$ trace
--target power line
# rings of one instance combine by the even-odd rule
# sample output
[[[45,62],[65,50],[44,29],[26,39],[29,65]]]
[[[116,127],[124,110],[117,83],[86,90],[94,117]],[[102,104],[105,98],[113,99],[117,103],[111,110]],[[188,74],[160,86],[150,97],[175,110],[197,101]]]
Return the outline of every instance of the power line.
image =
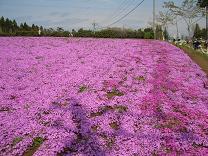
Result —
[[[111,26],[119,22],[126,17],[140,6],[145,0],[143,0],[139,3],[127,13],[123,16],[119,18],[119,19],[112,23],[104,27],[100,27],[102,28],[106,28]]]
[[[108,17],[101,21],[101,23],[102,23],[108,20],[109,16],[111,18],[114,18],[116,14],[117,17],[117,15],[119,10],[125,8],[125,5],[128,4],[129,0],[123,0],[121,4],[117,7],[115,11],[108,16]]]
[[[122,15],[123,13],[127,12],[130,8],[135,2],[136,1],[138,0],[131,0],[133,1],[129,0],[127,1],[125,2],[127,3],[123,3],[125,4],[121,7],[119,8],[121,9],[117,9],[114,13],[113,16],[112,16],[110,21],[112,21],[116,19]]]
[[[143,0],[141,2],[137,4],[134,8],[129,11],[124,15],[119,18],[119,19],[114,22],[113,22],[110,24],[104,27],[100,27],[102,28],[106,28],[111,26],[119,22],[126,17],[131,13],[137,8],[145,1]],[[121,10],[120,14],[121,13],[126,10],[128,9],[131,4],[128,4],[127,7],[122,10]],[[134,1],[135,1],[136,0],[134,0]]]

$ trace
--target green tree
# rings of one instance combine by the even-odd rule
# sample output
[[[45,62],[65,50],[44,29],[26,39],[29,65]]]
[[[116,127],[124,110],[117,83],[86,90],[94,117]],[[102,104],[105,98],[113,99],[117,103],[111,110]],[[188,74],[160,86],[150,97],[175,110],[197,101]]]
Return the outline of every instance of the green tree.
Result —
[[[164,12],[160,11],[158,16],[157,17],[157,22],[161,25],[162,29],[162,38],[166,40],[167,40],[167,36],[164,35],[168,35],[168,31],[167,31],[169,23],[170,24],[174,24],[174,21],[176,18],[175,14],[174,16],[169,10],[165,11],[167,10],[163,11]]]
[[[164,3],[164,7],[168,9],[173,15],[181,17],[184,21],[187,26],[187,30],[189,35],[189,38],[192,38],[193,33],[191,28],[195,25],[196,21],[198,21],[203,15],[203,9],[202,9],[197,5],[197,1],[195,0],[183,0],[181,4],[180,5],[176,5],[173,1],[165,2]]]
[[[16,21],[14,19],[12,22],[12,32],[15,32],[15,34],[18,30],[18,26]]]
[[[144,31],[144,38],[147,39],[153,39],[154,37],[154,33],[152,28],[145,28]]]
[[[21,22],[19,27],[21,31],[25,28],[24,27],[23,22],[22,24]]]
[[[72,29],[72,32],[73,36],[76,36],[76,32],[75,29]]]
[[[23,30],[26,31],[30,31],[30,27],[29,26],[25,21],[23,25]]]
[[[39,27],[42,32],[43,30],[43,26],[41,26]]]
[[[4,21],[5,23],[4,19],[3,15],[0,19],[0,32],[4,32]]]
[[[4,29],[6,33],[9,33],[9,31],[11,27],[10,21],[7,17],[4,24]]]
[[[206,36],[207,32],[206,28],[203,28],[201,31],[201,37],[206,40]]]
[[[198,0],[198,2],[200,6],[200,7],[204,7],[208,6],[208,1],[206,0]]]
[[[144,37],[144,31],[143,31],[140,29],[138,29],[137,34],[137,38],[139,38],[143,39]]]
[[[153,34],[150,32],[145,32],[144,35],[144,39],[153,39]]]
[[[195,27],[194,34],[194,36],[193,37],[198,39],[202,37],[201,30],[199,24],[197,23]]]
[[[167,40],[169,39],[169,34],[166,27],[165,28],[163,32],[164,39]]]
[[[64,32],[64,29],[61,27],[57,27],[57,32],[62,33]]]
[[[32,30],[35,31],[36,29],[35,25],[33,23],[32,25]]]
[[[162,40],[163,40],[163,35],[162,26],[160,25],[156,25],[156,33],[157,39]]]

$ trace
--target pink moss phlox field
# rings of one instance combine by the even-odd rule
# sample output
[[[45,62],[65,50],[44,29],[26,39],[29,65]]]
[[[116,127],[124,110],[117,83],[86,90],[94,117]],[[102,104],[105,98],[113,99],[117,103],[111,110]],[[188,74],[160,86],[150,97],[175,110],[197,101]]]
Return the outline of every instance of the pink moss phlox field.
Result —
[[[126,155],[131,156],[165,155],[204,156],[208,153],[208,95],[207,78],[204,72],[185,54],[179,49],[165,42],[146,40],[132,40],[69,38],[47,38],[1,37],[0,42],[0,156],[28,155],[41,156],[69,155],[74,156],[122,156]]]

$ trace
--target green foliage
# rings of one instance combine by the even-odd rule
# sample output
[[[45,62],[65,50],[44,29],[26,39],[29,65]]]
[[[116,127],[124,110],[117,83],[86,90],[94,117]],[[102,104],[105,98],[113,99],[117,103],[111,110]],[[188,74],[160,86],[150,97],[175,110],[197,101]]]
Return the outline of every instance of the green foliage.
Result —
[[[206,28],[203,28],[201,31],[201,37],[205,40],[206,40],[206,36],[207,32]]]
[[[145,28],[144,31],[144,39],[153,39],[154,37],[154,33],[152,28]]]
[[[65,30],[61,27],[57,27],[56,29],[50,28],[43,28],[42,26],[38,26],[34,24],[30,25],[29,25],[25,22],[18,25],[16,21],[15,20],[11,20],[7,18],[6,19],[2,16],[0,19],[0,36],[47,36],[63,37],[67,37],[71,36],[71,34],[75,37],[85,37],[106,38],[135,38],[144,39],[142,38],[149,39],[153,39],[154,34],[152,28],[145,28],[144,30],[140,29],[136,30],[128,29],[122,28],[124,29],[118,28],[109,28],[93,32],[92,30],[86,30],[82,28],[81,28],[77,31],[73,28],[71,32]],[[39,30],[41,30],[41,34],[39,35]]]
[[[10,34],[14,33],[17,26],[17,24],[15,20],[12,21],[7,18],[6,19],[2,16],[0,19],[0,25],[1,31],[0,29],[0,34],[3,34],[3,36],[8,33]]]
[[[153,39],[154,36],[153,33],[149,32],[145,32],[144,37],[144,39]]]
[[[200,6],[200,7],[204,7],[208,6],[208,1],[206,0],[198,0],[198,2]]]
[[[15,146],[16,145],[23,140],[23,137],[18,137],[14,138],[12,142],[12,146]]]
[[[144,37],[144,30],[143,32],[140,28],[137,32],[137,38],[139,38],[143,39]]]
[[[31,146],[24,152],[23,156],[31,156],[35,153],[45,140],[45,139],[41,137],[38,137],[34,138]]]
[[[84,86],[80,86],[79,89],[78,93],[81,93],[87,90],[89,88],[87,86],[83,85]]]
[[[156,33],[157,39],[162,40],[163,38],[163,33],[161,25],[157,25],[156,28]]]
[[[171,13],[177,17],[181,17],[184,21],[187,27],[187,29],[189,36],[190,40],[192,37],[192,29],[191,29],[195,24],[196,21],[200,18],[201,18],[204,13],[205,13],[203,9],[202,9],[197,5],[197,1],[195,0],[182,0],[181,3],[181,4],[176,3],[173,1],[164,2],[164,8],[168,9],[170,12]]]
[[[202,37],[202,32],[199,26],[199,24],[196,24],[194,32],[194,36],[193,37],[198,39]]]
[[[32,24],[32,26],[28,25],[26,22],[22,23],[21,22],[19,26],[15,20],[11,20],[7,18],[6,19],[2,16],[0,19],[0,36],[39,36],[38,31],[41,30],[41,36],[51,36],[64,37],[68,37],[69,35],[69,31],[65,31],[63,28],[59,27],[55,30],[51,28],[47,29],[45,29],[41,26],[39,26]]]
[[[76,37],[93,37],[94,32],[93,34],[93,32],[89,30],[85,30],[82,28],[78,30],[75,34]]]
[[[128,111],[128,107],[123,105],[119,105],[111,106],[108,105],[100,107],[98,111],[94,112],[91,112],[89,117],[92,118],[101,116],[106,113],[109,112],[113,111],[114,113],[115,111],[119,113],[124,113]]]
[[[37,137],[33,139],[33,146],[40,146],[44,141],[44,139],[40,137]]]
[[[169,38],[169,34],[166,28],[166,26],[163,32],[164,38],[166,40],[170,39]]]
[[[94,33],[93,31],[89,30],[85,30],[81,28],[77,31],[76,32],[73,28],[72,32],[73,36],[78,37],[87,37],[104,38],[144,38],[144,31],[140,30],[142,29],[136,30],[127,29],[113,28],[109,28],[97,31]],[[151,35],[153,36],[153,32],[151,28],[146,30],[147,32],[150,31],[151,31]]]
[[[116,96],[122,96],[125,94],[116,89],[112,89],[114,90],[107,92],[107,98],[110,99],[111,99]]]

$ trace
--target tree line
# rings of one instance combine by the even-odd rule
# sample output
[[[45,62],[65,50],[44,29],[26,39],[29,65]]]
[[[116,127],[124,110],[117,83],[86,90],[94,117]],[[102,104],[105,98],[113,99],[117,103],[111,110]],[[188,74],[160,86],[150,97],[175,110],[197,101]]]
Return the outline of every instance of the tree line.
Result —
[[[107,38],[130,38],[149,39],[153,39],[154,37],[154,33],[152,28],[147,28],[135,30],[131,29],[119,28],[108,28],[100,30],[93,31],[91,30],[86,30],[82,28],[78,30],[72,29],[72,31],[67,31],[60,27],[55,28],[57,29],[51,28],[45,28],[42,26],[34,25],[36,24],[29,25],[25,22],[18,25],[16,21],[15,20],[11,20],[2,16],[0,19],[0,36],[46,36],[63,37],[67,37],[71,36],[78,37],[86,37]],[[163,31],[161,26],[159,25],[156,27],[158,39],[162,39],[162,34],[166,34],[166,38],[168,38],[168,35],[167,30]],[[39,31],[41,32],[39,35]]]
[[[196,24],[193,37],[195,39],[202,39],[206,40],[207,35],[207,31],[206,28],[200,28],[199,24]]]
[[[135,30],[131,29],[115,28],[108,28],[100,30],[95,31],[89,30],[85,30],[81,28],[77,31],[73,30],[72,31],[73,36],[78,37],[88,37],[105,38],[131,38],[148,39],[153,39],[154,35],[153,30],[152,28],[148,28]]]
[[[11,20],[7,18],[4,18],[3,15],[0,19],[0,36],[17,36],[24,35],[22,36],[28,35],[29,35],[29,34],[33,36],[33,35],[35,36],[36,35],[38,30],[43,28],[41,25],[40,27],[38,26],[33,24],[32,26],[29,26],[26,22],[22,23],[19,25],[17,24],[16,20]]]
[[[153,31],[151,27],[151,22],[149,28],[134,30],[130,29],[114,28],[108,28],[96,31],[88,30],[81,28],[78,30],[67,31],[60,27],[56,28],[57,29],[51,28],[43,28],[42,26],[34,25],[35,24],[29,25],[25,22],[18,25],[15,20],[11,20],[7,18],[1,17],[0,20],[0,36],[48,36],[67,37],[71,34],[76,37],[91,37],[114,38],[136,38],[153,39],[154,35],[156,35],[156,39],[166,40],[169,39],[168,26],[175,26],[177,31],[176,35],[177,35],[176,39],[180,38],[179,37],[179,30],[178,23],[184,22],[188,33],[188,39],[197,38],[201,38],[206,39],[206,29],[201,29],[197,23],[202,19],[204,19],[206,12],[204,6],[208,5],[208,0],[202,0],[198,4],[196,0],[182,0],[181,4],[177,4],[172,1],[164,2],[163,8],[164,7],[163,11],[160,11],[158,15],[157,14],[157,19],[156,34]],[[39,31],[42,33],[39,35]]]
[[[18,25],[16,21],[17,20],[11,20],[2,16],[0,19],[0,36],[68,36],[70,32],[68,31],[66,31],[62,28],[58,27],[56,30],[51,28],[47,29],[42,26],[34,25],[36,24],[29,25],[25,22]],[[40,30],[40,35],[39,33]]]
[[[164,8],[162,12],[161,10],[157,16],[157,23],[161,25],[163,29],[163,30],[168,28],[169,25],[173,26],[175,25],[177,31],[176,36],[177,34],[177,40],[179,37],[179,29],[178,24],[182,22],[183,22],[186,27],[186,28],[188,35],[188,39],[190,40],[194,38],[206,38],[206,33],[205,29],[200,29],[198,24],[197,23],[202,20],[205,19],[206,11],[205,6],[208,6],[208,0],[183,0],[179,3],[175,3],[174,1],[170,1],[164,2],[163,7]]]

